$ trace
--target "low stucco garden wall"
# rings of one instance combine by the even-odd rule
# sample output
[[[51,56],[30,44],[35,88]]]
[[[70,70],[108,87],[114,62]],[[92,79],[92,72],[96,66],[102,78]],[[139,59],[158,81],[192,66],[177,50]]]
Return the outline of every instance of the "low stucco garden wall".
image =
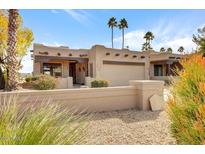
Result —
[[[64,78],[57,78],[57,84],[56,89],[66,89],[73,88],[73,78],[71,77],[68,77]]]
[[[93,112],[105,111],[120,110],[132,108],[137,108],[140,110],[150,110],[149,98],[154,94],[163,95],[163,89],[164,83],[163,81],[143,80],[135,80],[131,81],[129,86],[112,87],[100,88],[91,88],[69,89],[46,90],[30,91],[6,92],[0,93],[0,96],[2,96],[14,94],[18,95],[19,103],[36,103],[41,102],[44,100],[49,99],[53,100],[52,103],[56,103],[62,105],[63,107],[74,108],[80,111]]]

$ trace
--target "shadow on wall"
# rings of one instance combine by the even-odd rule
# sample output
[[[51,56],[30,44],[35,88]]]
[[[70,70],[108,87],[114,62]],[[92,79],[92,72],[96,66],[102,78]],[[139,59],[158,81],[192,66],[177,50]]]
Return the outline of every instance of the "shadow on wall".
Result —
[[[130,109],[128,110],[120,110],[108,112],[103,112],[93,113],[91,117],[92,117],[92,120],[102,120],[113,119],[117,119],[121,120],[126,123],[131,123],[145,121],[154,120],[158,118],[161,111],[154,111],[156,112],[148,111],[142,111],[135,109]]]

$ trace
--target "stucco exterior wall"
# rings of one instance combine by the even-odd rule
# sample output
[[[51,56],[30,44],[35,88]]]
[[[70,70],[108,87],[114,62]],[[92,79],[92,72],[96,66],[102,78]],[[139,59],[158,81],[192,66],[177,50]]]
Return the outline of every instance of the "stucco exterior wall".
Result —
[[[40,74],[41,72],[41,63],[39,62],[35,62],[34,60],[33,69],[33,74],[36,75]]]
[[[83,49],[69,49],[69,47],[55,47],[47,46],[40,44],[34,44],[34,49],[33,49],[35,57],[36,56],[41,56],[45,55],[43,56],[59,57],[85,57],[83,58],[88,57],[88,54],[89,50]]]
[[[104,46],[96,45],[91,49],[89,57],[89,62],[91,61],[93,62],[93,66],[94,74],[93,78],[97,79],[108,80],[110,86],[124,86],[129,85],[129,80],[136,80],[140,79],[141,80],[145,79],[149,79],[149,66],[148,57],[146,53],[138,52],[131,51],[127,49],[119,49],[105,48]],[[117,64],[105,64],[104,61],[114,63],[119,63]],[[94,57],[90,56],[93,55]]]
[[[164,83],[164,81],[148,80],[142,80],[134,81],[136,80],[133,80],[129,81],[129,83],[131,86],[137,87],[136,88],[138,91],[138,108],[141,110],[150,110],[151,108],[149,101],[150,97],[154,95],[155,94],[156,94],[163,97]]]
[[[145,79],[145,67],[142,63],[142,65],[137,64],[135,65],[126,65],[108,64],[103,64],[102,74],[102,78],[108,81],[110,86],[120,86],[129,85],[129,80],[141,80]]]
[[[71,77],[68,77],[64,78],[57,78],[57,84],[56,89],[68,89],[73,88],[73,78]]]
[[[130,86],[115,87],[99,88],[93,88],[71,89],[50,90],[32,91],[6,92],[0,93],[0,97],[12,95],[18,95],[18,103],[25,103],[30,104],[41,102],[46,99],[53,99],[52,103],[55,103],[69,109],[73,108],[79,110],[77,111],[92,112],[109,111],[116,110],[120,110],[132,108],[136,108],[140,110],[150,110],[149,99],[152,95],[156,94],[163,95],[163,88],[164,82],[160,81],[150,81],[130,81]]]
[[[110,80],[110,86],[128,85],[129,80],[133,80],[142,79],[149,80],[154,76],[153,65],[152,63],[161,63],[161,61],[165,62],[170,60],[177,61],[186,56],[184,55],[165,53],[161,53],[153,51],[132,51],[128,49],[119,49],[107,48],[101,45],[95,45],[90,49],[70,49],[67,47],[53,47],[45,46],[41,44],[34,44],[33,57],[38,57],[36,58],[42,57],[45,61],[50,58],[53,59],[57,58],[62,62],[63,66],[63,73],[62,77],[69,77],[69,61],[76,60],[78,66],[82,63],[86,63],[88,66],[88,76],[95,79],[99,79]],[[104,64],[104,61],[112,62],[129,63],[138,63],[144,66],[126,66],[123,64],[120,66]],[[85,77],[82,78],[83,75],[79,76],[80,74],[77,68],[76,79],[78,83],[85,83]],[[42,60],[41,63],[34,63],[34,74],[40,74],[40,68]],[[163,73],[165,75],[165,69]]]

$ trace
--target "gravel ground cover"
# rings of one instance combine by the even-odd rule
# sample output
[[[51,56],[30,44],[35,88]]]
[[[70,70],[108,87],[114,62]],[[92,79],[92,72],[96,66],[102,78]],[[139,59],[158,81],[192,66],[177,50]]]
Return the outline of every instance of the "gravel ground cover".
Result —
[[[170,123],[168,119],[167,113],[164,111],[159,112],[145,111],[141,111],[133,109],[131,110],[116,111],[108,112],[94,113],[90,121],[88,129],[88,135],[85,141],[86,144],[175,144],[175,140],[171,137],[170,132]]]

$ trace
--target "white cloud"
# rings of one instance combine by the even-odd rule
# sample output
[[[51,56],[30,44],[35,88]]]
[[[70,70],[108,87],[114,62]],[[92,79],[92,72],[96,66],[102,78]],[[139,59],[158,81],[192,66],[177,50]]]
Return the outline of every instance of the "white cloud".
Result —
[[[63,10],[68,14],[75,20],[81,23],[87,24],[86,23],[86,21],[89,21],[89,18],[90,14],[83,10],[79,10],[65,9],[67,10]]]
[[[125,34],[125,47],[128,46],[129,46],[129,49],[134,50],[140,50],[142,46],[143,42],[143,38],[145,33],[143,30],[134,30],[136,31],[132,31]],[[114,43],[116,44],[117,42],[117,46],[115,45],[117,48],[121,48],[122,37],[120,36],[121,37],[114,38]]]
[[[168,39],[170,37],[168,37],[170,33],[174,30],[174,23],[163,19],[160,19],[158,23],[156,25],[155,24],[153,28],[151,28],[151,30],[153,33],[154,34],[158,34],[154,36],[156,37],[154,38],[159,38],[159,39],[163,37],[164,38]]]
[[[191,37],[179,37],[177,38],[168,40],[168,41],[161,42],[157,44],[155,42],[155,46],[153,46],[157,49],[155,50],[159,50],[162,46],[163,47],[167,48],[170,47],[175,51],[173,52],[177,52],[177,51],[180,46],[183,46],[184,47],[186,52],[190,52],[194,49],[196,48],[196,44],[193,42]]]
[[[52,9],[51,12],[55,14],[59,13],[59,11],[54,9]]]
[[[29,48],[28,53],[22,60],[22,64],[23,68],[19,71],[22,73],[32,73],[33,69],[33,61],[31,59],[31,55],[30,50]]]
[[[64,9],[63,11],[65,12],[71,17],[78,22],[86,25],[89,21],[90,23],[90,18],[93,18],[88,12],[84,10],[74,9]],[[56,14],[60,13],[62,10],[53,9],[52,8],[51,13]]]
[[[66,44],[57,42],[47,43],[49,42],[43,42],[42,44],[46,46],[51,46],[55,47],[64,46],[68,46]]]
[[[177,29],[177,26],[173,23],[176,23],[173,21],[171,22],[163,20],[160,20],[157,25],[150,29],[150,31],[152,31],[155,37],[153,41],[152,42],[152,46],[154,50],[158,51],[161,47],[165,47],[166,48],[171,47],[176,53],[180,46],[183,46],[185,49],[185,51],[190,52],[194,49],[196,48],[196,46],[194,42],[193,44],[192,37],[193,30],[188,27],[181,27],[181,29]],[[136,30],[126,33],[125,34],[125,46],[129,46],[129,49],[134,50],[141,50],[143,44],[145,40],[143,38],[145,34],[146,31],[144,30],[140,30],[136,29]],[[121,37],[117,37],[115,38],[114,39],[115,47],[120,48],[121,48],[122,39]]]

